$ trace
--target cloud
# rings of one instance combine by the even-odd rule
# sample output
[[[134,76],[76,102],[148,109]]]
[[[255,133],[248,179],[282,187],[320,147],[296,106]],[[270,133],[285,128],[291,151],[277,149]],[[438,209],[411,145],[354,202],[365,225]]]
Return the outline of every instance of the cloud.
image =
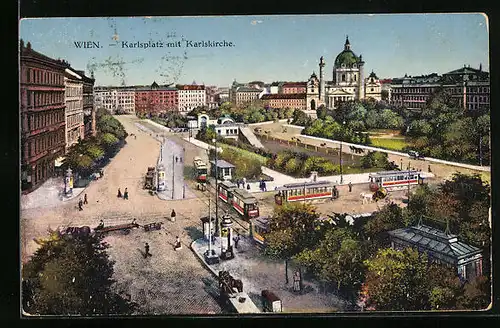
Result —
[[[256,25],[261,23],[264,21],[258,20],[252,20],[251,23],[251,25]]]

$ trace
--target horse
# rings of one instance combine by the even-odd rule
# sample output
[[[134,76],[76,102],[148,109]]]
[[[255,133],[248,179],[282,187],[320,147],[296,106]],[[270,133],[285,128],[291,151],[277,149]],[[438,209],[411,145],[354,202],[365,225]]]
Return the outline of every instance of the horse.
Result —
[[[361,193],[360,196],[361,199],[363,204],[372,202],[373,198],[372,199],[373,195],[372,194],[366,193]]]
[[[83,226],[81,227],[67,227],[64,232],[65,235],[70,235],[68,236],[76,237],[89,236],[91,232],[91,228],[88,226]]]

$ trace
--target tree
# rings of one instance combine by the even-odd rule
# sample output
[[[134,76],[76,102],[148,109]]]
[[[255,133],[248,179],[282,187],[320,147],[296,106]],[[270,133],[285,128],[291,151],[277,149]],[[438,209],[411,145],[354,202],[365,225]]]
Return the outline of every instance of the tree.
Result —
[[[428,269],[429,287],[429,298],[430,308],[433,310],[449,310],[457,308],[457,301],[463,293],[462,284],[459,279],[455,270],[446,266],[438,264],[431,264]]]
[[[487,308],[491,302],[491,284],[488,278],[484,276],[478,276],[472,281],[464,285],[464,289],[462,297],[459,298],[458,303],[458,307],[462,309],[473,310],[481,310]]]
[[[403,212],[401,207],[394,203],[391,203],[384,206],[380,211],[376,212],[374,216],[368,221],[364,228],[364,234],[368,237],[373,240],[373,242],[380,246],[387,246],[388,242],[388,231],[404,227],[404,223]]]
[[[315,222],[319,216],[316,212],[315,207],[309,204],[299,203],[293,203],[291,204],[285,204],[276,208],[270,220],[270,231],[266,236],[266,253],[282,259],[290,258],[304,249],[314,247],[318,241],[315,229]]]
[[[136,304],[129,302],[113,292],[113,261],[110,261],[106,250],[109,246],[102,241],[102,237],[91,235],[75,237],[66,237],[59,234],[57,238],[52,238],[43,243],[30,260],[22,269],[23,287],[23,307],[26,312],[32,314],[61,315],[91,315],[130,314],[136,309]]]
[[[380,249],[374,257],[365,261],[367,268],[367,277],[365,283],[368,299],[368,304],[373,306],[378,310],[404,311],[419,310],[424,310],[428,308],[429,291],[428,293],[427,260],[425,254],[420,254],[415,250],[407,248],[401,251],[390,248]]]
[[[319,278],[326,282],[335,284],[339,292],[341,288],[351,296],[357,295],[364,275],[363,253],[361,244],[347,228],[339,228],[337,227],[329,230],[320,242],[318,247],[314,250],[306,250],[300,253],[296,257],[298,262],[308,267],[311,271],[316,272]]]

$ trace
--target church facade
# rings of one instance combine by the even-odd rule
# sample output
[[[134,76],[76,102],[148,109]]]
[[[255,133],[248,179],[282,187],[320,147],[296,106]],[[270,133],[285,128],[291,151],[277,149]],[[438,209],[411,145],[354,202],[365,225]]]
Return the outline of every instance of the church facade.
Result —
[[[323,105],[329,109],[333,109],[343,102],[368,98],[381,99],[381,85],[379,79],[373,71],[366,79],[364,73],[364,62],[361,55],[357,56],[351,49],[350,43],[347,36],[343,51],[337,55],[334,62],[332,72],[332,79],[326,82],[325,75],[325,69],[326,65],[323,57],[320,58],[319,67],[319,77],[313,72],[307,82],[306,97],[306,107],[307,111],[315,111],[319,106]]]

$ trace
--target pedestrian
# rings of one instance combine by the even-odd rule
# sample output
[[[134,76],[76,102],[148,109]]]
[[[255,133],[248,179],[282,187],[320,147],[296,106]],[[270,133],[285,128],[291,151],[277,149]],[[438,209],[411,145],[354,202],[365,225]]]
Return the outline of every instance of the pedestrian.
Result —
[[[239,179],[236,180],[237,188],[240,188],[240,183]]]
[[[80,197],[78,204],[79,211],[82,211],[83,209],[83,202],[81,198]]]
[[[149,251],[150,247],[148,243],[145,243],[145,252],[144,257],[147,258],[148,256],[152,256],[152,255]]]
[[[134,135],[134,139],[138,138],[136,137],[138,136]]]
[[[173,209],[171,213],[171,221],[174,222],[175,222],[176,218],[176,213],[174,209]]]
[[[233,238],[234,242],[235,248],[238,248],[238,243],[240,239],[239,233],[237,233],[237,235]]]
[[[265,181],[263,181],[263,191],[267,192],[267,186]]]
[[[125,189],[123,197],[124,195],[124,199],[128,200],[128,191],[126,187]]]
[[[180,157],[180,161],[182,164],[182,157]]]
[[[250,190],[250,184],[248,182],[247,186],[247,190]]]
[[[243,177],[243,186],[247,185],[246,184],[246,179],[247,178]]]
[[[176,155],[175,160],[177,164],[178,161],[178,157]]]
[[[353,183],[349,182],[348,187],[349,188],[349,192],[352,192],[352,184]]]
[[[429,163],[428,168],[428,172],[431,173],[432,171],[431,172],[431,167]]]
[[[97,230],[103,229],[104,227],[104,223],[102,219],[101,219],[99,224],[96,229]]]
[[[118,192],[117,197],[121,198],[122,196],[122,194],[120,188],[118,188]]]
[[[179,250],[183,248],[182,247],[179,236],[176,236],[175,250]]]
[[[88,204],[87,194],[84,194],[84,202],[82,203],[87,204]]]
[[[296,291],[300,291],[300,275],[299,271],[297,271],[294,273],[293,280],[294,280],[293,285],[293,290]]]

